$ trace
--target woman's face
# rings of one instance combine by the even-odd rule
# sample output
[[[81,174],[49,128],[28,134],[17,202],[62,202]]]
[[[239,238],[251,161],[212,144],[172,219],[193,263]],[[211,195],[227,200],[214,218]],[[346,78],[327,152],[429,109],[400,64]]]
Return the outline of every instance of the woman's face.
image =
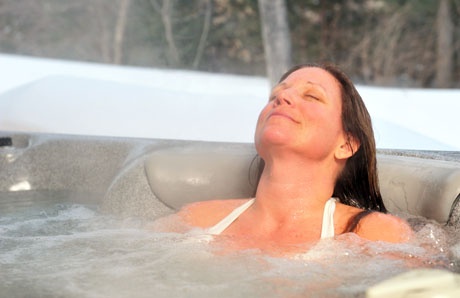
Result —
[[[260,114],[258,119],[255,136],[256,149],[264,160],[272,148],[286,148],[297,153],[304,154],[311,158],[322,159],[330,155],[344,142],[345,136],[342,126],[341,114],[342,108],[341,92],[338,81],[325,70],[315,67],[305,67],[292,73],[272,90],[269,101]]]

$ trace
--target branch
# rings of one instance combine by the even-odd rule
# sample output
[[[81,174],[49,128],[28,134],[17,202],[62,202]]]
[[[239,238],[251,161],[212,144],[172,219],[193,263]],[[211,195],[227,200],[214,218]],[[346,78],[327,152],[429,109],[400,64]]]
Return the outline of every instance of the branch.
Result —
[[[200,38],[195,57],[192,66],[194,69],[198,68],[201,58],[203,54],[206,43],[207,37],[209,33],[211,20],[212,12],[212,4],[211,0],[206,0],[206,7],[205,16],[203,22],[203,29]]]
[[[112,61],[116,64],[120,64],[121,62],[122,54],[122,50],[124,35],[124,33],[126,25],[126,21],[127,13],[129,8],[129,4],[130,0],[120,0],[119,12],[116,24],[116,26],[114,34],[114,61]]]

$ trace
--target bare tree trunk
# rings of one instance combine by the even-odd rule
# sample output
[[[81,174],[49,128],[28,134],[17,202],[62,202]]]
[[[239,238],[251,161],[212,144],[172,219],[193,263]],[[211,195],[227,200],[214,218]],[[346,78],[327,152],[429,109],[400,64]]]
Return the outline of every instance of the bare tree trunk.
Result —
[[[264,47],[267,73],[271,86],[274,86],[277,82],[279,78],[291,65],[291,47],[290,34],[288,22],[286,4],[284,0],[258,0],[259,9]]]
[[[437,34],[438,38],[437,43],[437,54],[436,67],[435,86],[439,88],[446,88],[450,87],[452,82],[453,64],[453,24],[450,9],[451,11],[451,4],[450,0],[440,0],[437,15]]]
[[[88,10],[91,16],[94,20],[97,34],[98,37],[95,42],[99,46],[102,62],[107,63],[112,63],[112,50],[112,30],[108,28],[108,27],[104,21],[106,17],[104,19],[103,12],[107,11],[102,6],[101,8],[100,2],[91,2],[88,6]]]
[[[203,27],[202,32],[195,57],[192,66],[194,69],[198,68],[201,58],[203,54],[206,43],[207,37],[209,33],[211,20],[212,12],[212,4],[211,0],[205,0],[206,2],[206,8],[205,15],[203,23]]]
[[[164,28],[165,37],[168,45],[170,62],[172,66],[176,66],[180,65],[180,56],[174,38],[173,29],[173,25],[171,17],[171,13],[173,4],[173,0],[162,0],[160,7],[156,0],[149,0],[152,5],[160,14]]]
[[[114,51],[113,49],[114,55],[114,59],[113,64],[121,64],[123,48],[123,43],[124,35],[126,24],[127,13],[129,8],[129,4],[130,0],[120,0],[120,4],[118,14],[114,35]]]

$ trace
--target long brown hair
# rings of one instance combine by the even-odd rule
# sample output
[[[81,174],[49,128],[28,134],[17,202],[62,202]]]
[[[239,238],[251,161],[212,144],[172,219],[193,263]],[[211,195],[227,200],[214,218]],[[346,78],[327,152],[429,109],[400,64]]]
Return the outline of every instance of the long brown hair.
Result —
[[[383,212],[387,212],[382,199],[379,186],[377,169],[376,148],[371,119],[366,107],[360,95],[352,82],[342,70],[333,64],[302,64],[294,67],[289,70],[280,78],[279,82],[281,82],[291,74],[297,70],[308,67],[315,67],[320,68],[326,71],[336,78],[340,85],[342,100],[342,124],[345,133],[352,136],[358,140],[360,144],[359,149],[348,159],[344,168],[338,177],[333,192],[333,196],[339,199],[341,203],[368,210],[373,210]],[[257,179],[257,185],[264,167],[264,162],[259,156],[259,167]]]

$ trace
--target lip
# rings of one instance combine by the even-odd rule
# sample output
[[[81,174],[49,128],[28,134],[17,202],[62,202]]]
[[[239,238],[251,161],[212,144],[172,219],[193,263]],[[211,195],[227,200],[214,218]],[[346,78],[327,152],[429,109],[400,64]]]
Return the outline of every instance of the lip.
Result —
[[[300,123],[288,114],[281,111],[274,111],[270,113],[267,118],[268,119],[275,116],[282,117],[286,118],[296,123]]]

